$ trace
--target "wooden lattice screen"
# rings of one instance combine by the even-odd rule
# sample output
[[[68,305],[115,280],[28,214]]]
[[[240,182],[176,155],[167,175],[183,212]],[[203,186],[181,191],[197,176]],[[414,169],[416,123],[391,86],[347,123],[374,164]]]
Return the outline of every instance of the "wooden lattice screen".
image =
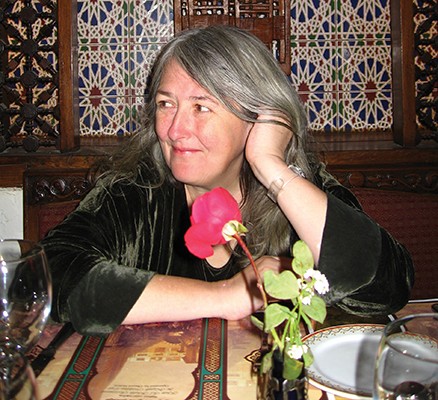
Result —
[[[438,50],[438,9],[436,0],[416,0],[414,3],[414,40],[415,48],[414,52],[415,68],[416,109],[417,123],[417,127],[420,133],[422,139],[430,139],[438,141]]]
[[[174,0],[175,33],[183,30],[196,27],[203,27],[218,24],[236,26],[250,31],[262,40],[271,50],[278,60],[286,74],[290,74],[291,70],[290,49],[290,0],[218,0],[196,1]]]

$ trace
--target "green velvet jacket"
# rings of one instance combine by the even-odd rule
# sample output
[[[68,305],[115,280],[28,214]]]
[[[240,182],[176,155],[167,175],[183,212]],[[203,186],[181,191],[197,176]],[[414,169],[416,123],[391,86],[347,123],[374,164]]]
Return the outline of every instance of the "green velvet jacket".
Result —
[[[120,325],[154,274],[174,275],[211,281],[229,278],[238,271],[232,260],[220,270],[210,268],[202,261],[190,254],[185,247],[183,237],[190,224],[188,207],[183,186],[169,183],[155,189],[149,189],[142,185],[116,185],[110,192],[102,179],[73,212],[42,241],[48,257],[53,281],[53,295],[52,318],[57,321],[71,321],[78,332],[91,335],[103,335],[111,332]],[[357,200],[350,191],[338,184],[323,184],[319,184],[328,195],[328,208],[318,269],[325,274],[330,284],[330,290],[325,299],[329,305],[335,305],[348,312],[359,315],[381,315],[393,312],[403,307],[408,300],[413,281],[413,268],[411,259],[406,249],[364,213]],[[299,238],[291,228],[291,244]]]

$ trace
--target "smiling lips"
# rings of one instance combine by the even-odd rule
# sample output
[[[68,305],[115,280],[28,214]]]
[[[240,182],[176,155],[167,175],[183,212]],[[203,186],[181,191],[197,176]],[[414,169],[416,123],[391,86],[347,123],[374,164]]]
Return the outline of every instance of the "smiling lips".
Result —
[[[172,152],[177,155],[181,155],[190,154],[197,152],[201,151],[200,150],[193,148],[178,147],[172,146]]]

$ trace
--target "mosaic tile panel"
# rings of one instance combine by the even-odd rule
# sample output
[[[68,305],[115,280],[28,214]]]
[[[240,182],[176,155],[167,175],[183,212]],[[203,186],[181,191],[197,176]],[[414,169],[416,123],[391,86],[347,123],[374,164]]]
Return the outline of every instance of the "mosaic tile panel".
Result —
[[[337,26],[337,31],[341,37],[358,38],[373,38],[377,37],[386,38],[390,38],[390,0],[353,0],[347,1],[341,0],[337,0],[337,10],[336,14]]]
[[[293,2],[291,9],[291,36],[292,58],[291,78],[305,104],[312,130],[324,132],[378,131],[387,131],[391,129],[392,121],[391,78],[391,53],[389,0],[370,0],[330,1],[305,0],[301,2]]]
[[[299,39],[304,40],[310,39],[313,40],[325,40],[330,35],[334,35],[336,31],[336,23],[335,14],[332,6],[331,1],[315,1],[304,0],[300,1],[291,1],[291,40],[295,41]]]
[[[310,128],[315,131],[362,131],[366,130],[385,131],[391,128],[392,120],[390,38],[390,23],[389,0],[304,0],[292,2],[291,9],[292,82],[297,88],[305,104],[310,122]],[[173,35],[173,1],[130,0],[94,1],[79,0],[78,4],[80,100],[81,118],[81,134],[125,135],[137,127],[143,92],[150,67],[157,52]]]
[[[78,70],[79,88],[80,124],[81,135],[124,135],[134,132],[138,126],[139,107],[142,103],[144,90],[151,65],[162,44],[166,43],[173,35],[173,2],[169,0],[165,1],[130,0],[118,1],[84,1],[78,1],[78,19],[79,65]]]
[[[173,22],[173,1],[132,0],[132,16],[133,20],[132,31],[132,36],[137,43],[165,43],[174,35]]]
[[[343,42],[340,52],[339,63],[339,101],[342,102],[343,110],[338,119],[338,129],[345,131],[359,131],[368,130],[381,131],[390,130],[392,122],[391,84],[390,86],[391,71],[390,43],[383,43],[377,46],[375,41],[369,40],[363,41],[357,41]]]
[[[78,2],[78,17],[77,21],[78,27],[78,40],[79,44],[101,43],[124,43],[129,41],[129,16],[128,1],[121,2],[110,0],[102,1],[104,0],[94,1],[83,0]]]

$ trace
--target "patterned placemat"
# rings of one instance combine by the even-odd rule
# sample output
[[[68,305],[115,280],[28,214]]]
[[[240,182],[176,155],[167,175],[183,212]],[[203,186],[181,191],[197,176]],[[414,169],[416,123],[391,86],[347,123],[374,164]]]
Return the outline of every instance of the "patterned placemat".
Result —
[[[169,338],[176,337],[175,332],[183,331],[193,337],[191,341],[185,338],[185,342],[199,343],[198,360],[197,365],[192,373],[194,380],[193,388],[186,400],[196,400],[200,399],[211,400],[229,400],[227,392],[227,321],[219,319],[203,319],[202,324],[196,325],[197,321],[184,323],[154,324],[154,330],[171,342]],[[115,332],[107,337],[83,336],[74,354],[50,396],[46,397],[46,400],[87,400],[92,398],[89,392],[89,384],[98,373],[97,363],[104,349],[123,345],[123,337],[131,333],[135,328],[122,326]],[[131,343],[124,343],[130,347]],[[148,327],[142,329],[146,331]]]

